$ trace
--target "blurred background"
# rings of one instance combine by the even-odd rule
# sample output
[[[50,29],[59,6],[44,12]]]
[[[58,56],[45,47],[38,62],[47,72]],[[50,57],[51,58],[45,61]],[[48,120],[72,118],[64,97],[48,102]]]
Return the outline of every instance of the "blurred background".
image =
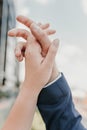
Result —
[[[14,53],[14,49],[16,44],[19,39],[11,38],[7,36],[7,34],[8,30],[16,26],[19,27],[25,28],[25,26],[19,23],[15,19],[17,15],[21,14],[30,18],[36,21],[37,22],[50,22],[52,28],[56,29],[57,33],[53,37],[52,35],[51,39],[58,38],[60,39],[60,47],[57,55],[56,58],[57,65],[60,71],[63,72],[71,88],[73,96],[73,99],[79,112],[83,115],[83,123],[87,128],[87,67],[87,14],[87,0],[65,0],[67,1],[61,0],[9,0],[0,0],[0,128],[2,127],[11,108],[14,102],[19,90],[19,86],[22,81],[23,81],[24,77],[24,61],[19,64],[15,58]],[[45,126],[42,120],[38,111],[37,109],[35,115],[35,116],[32,128],[32,130],[45,130]]]

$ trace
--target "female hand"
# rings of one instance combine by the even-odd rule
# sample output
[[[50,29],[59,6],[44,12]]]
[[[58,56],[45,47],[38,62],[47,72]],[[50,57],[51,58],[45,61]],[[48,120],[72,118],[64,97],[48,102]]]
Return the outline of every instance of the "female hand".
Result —
[[[36,22],[34,22],[30,19],[26,18],[28,17],[23,16],[19,16],[18,15],[17,20],[28,27],[31,31],[33,35],[32,36],[38,41],[39,41],[37,45],[36,43],[37,47],[37,48],[41,48],[41,52],[42,56],[46,56],[48,50],[51,44],[51,42],[48,37],[48,35],[54,34],[56,31],[51,29],[49,29],[49,24],[45,24],[41,25],[43,24],[35,25],[37,24],[31,24]],[[17,44],[15,50],[15,55],[18,60],[18,61],[22,61],[23,59],[24,53],[26,49],[26,44],[27,46],[26,42],[21,42]],[[28,36],[28,31],[23,29],[12,29],[14,30],[10,30],[8,34],[13,37],[15,36],[17,37],[21,37],[25,39],[26,41]],[[52,74],[48,82],[50,82],[54,80],[58,75],[59,74],[58,69],[57,70],[55,63],[53,69]],[[37,28],[38,26],[39,31],[36,31],[38,30],[34,28]]]
[[[28,34],[27,42],[26,46],[25,55],[25,79],[24,83],[28,85],[25,86],[31,86],[33,87],[29,89],[33,89],[33,93],[34,92],[38,95],[43,87],[46,85],[51,75],[55,59],[56,53],[57,53],[58,45],[59,45],[58,43],[59,41],[57,39],[52,42],[49,48],[46,56],[44,58],[41,54],[41,52],[40,48],[37,48],[37,44],[38,44],[36,40],[37,39],[33,39],[31,34]],[[37,30],[38,32],[38,27]]]
[[[32,23],[36,23],[32,20],[27,18],[27,17],[19,15],[17,18],[17,21],[23,24],[28,27],[28,28],[31,32],[33,37],[37,39],[38,41],[37,34],[33,28],[31,26]],[[25,49],[26,51],[26,42],[20,42],[16,45],[15,50],[15,55],[18,61],[21,62],[23,60]],[[9,36],[14,37],[21,37],[26,40],[27,40],[28,35],[28,31],[24,29],[16,28],[13,29],[8,32],[8,34]],[[44,24],[38,23],[36,25],[42,29],[44,34],[46,34],[48,36],[54,34],[55,34],[56,31],[53,29],[49,29],[50,24],[48,23]],[[50,47],[49,43],[44,43],[44,45],[41,43],[38,44],[40,45],[36,44],[38,45],[36,46],[42,45],[40,46],[44,49],[43,50],[42,54],[45,55],[46,55],[46,54],[48,50],[49,45]],[[33,35],[34,34],[36,35]]]

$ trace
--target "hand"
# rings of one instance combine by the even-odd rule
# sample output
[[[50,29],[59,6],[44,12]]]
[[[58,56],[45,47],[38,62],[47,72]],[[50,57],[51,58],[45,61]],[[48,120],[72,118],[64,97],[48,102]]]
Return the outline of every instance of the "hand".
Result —
[[[37,34],[37,31],[34,30],[36,29],[31,26],[32,23],[36,23],[32,20],[27,18],[28,17],[22,16],[21,15],[17,17],[17,20],[21,23],[28,27],[31,31],[35,38],[38,40],[38,38],[42,38],[37,36],[40,34],[38,32]],[[46,35],[51,35],[55,33],[56,33],[56,31],[52,29],[49,29],[50,24],[49,23],[45,24],[44,24],[38,23],[40,24],[37,24],[40,29],[41,27],[41,30],[45,31],[41,34],[43,35],[46,34],[44,35],[48,34]],[[45,41],[41,42],[42,51],[43,51],[42,55],[46,55],[47,52],[50,45],[49,38],[47,38],[47,41],[49,42],[42,43]],[[17,29],[16,36],[23,37],[24,39],[24,35],[21,34],[24,34],[24,31],[22,30],[18,30]],[[27,31],[26,34],[25,32],[26,37],[25,40],[27,37]],[[12,31],[13,35],[15,35],[14,33],[13,33]],[[11,32],[10,35],[11,37]]]
[[[34,93],[34,94],[39,95],[39,94],[41,90],[47,83],[50,78],[52,71],[55,59],[56,53],[57,53],[58,45],[59,45],[58,42],[59,42],[58,40],[54,40],[51,44],[45,57],[42,57],[41,52],[41,50],[36,46],[37,42],[35,39],[34,40],[30,34],[29,37],[27,39],[27,46],[25,52],[25,79],[24,84],[28,84],[24,86],[32,87],[31,86],[33,87],[29,89],[32,89]]]
[[[16,46],[15,51],[15,55],[18,61],[21,62],[23,60],[25,49],[26,51],[26,42],[19,42]],[[12,37],[16,36],[17,37],[21,37],[25,39],[26,41],[28,36],[28,31],[24,29],[17,29],[15,28],[11,30],[8,32],[8,35]],[[48,34],[46,35],[51,35],[55,33],[56,31],[52,29],[49,29],[49,25],[50,27],[49,23],[43,24],[39,23],[37,24],[42,30],[43,28],[44,33]],[[18,15],[17,20],[22,23],[28,27],[29,27],[29,30],[31,25],[33,23],[34,23],[32,20],[27,18],[23,16],[19,16]],[[48,45],[46,45],[46,47],[42,45],[42,49],[43,47],[45,51],[46,49],[47,51],[48,46],[47,48]],[[42,52],[45,53],[44,51]]]
[[[48,37],[47,36],[47,35],[54,34],[55,32],[55,30],[52,30],[48,29],[49,25],[50,24],[46,24],[42,25],[40,24],[39,23],[40,29],[41,27],[40,32],[37,32],[35,28],[33,28],[35,27],[30,25],[35,22],[33,22],[33,21],[23,16],[19,16],[18,15],[17,20],[25,25],[30,28],[33,34],[36,38],[37,39],[41,40],[40,44],[42,48],[42,54],[43,56],[46,55],[47,52],[50,45],[50,41]],[[25,50],[26,48],[26,43],[20,43],[16,46],[15,53],[15,54],[18,60],[21,61],[23,60],[23,55],[22,50]],[[22,29],[14,29],[16,30],[11,30],[9,33],[10,36],[24,37],[22,38],[27,39],[28,33],[29,32]],[[58,75],[59,73],[56,67],[56,65],[54,65],[51,78],[50,78],[49,82],[50,82],[55,79]],[[45,33],[45,39],[47,40],[44,40],[43,36]],[[42,28],[44,31],[45,32],[42,32]],[[32,24],[35,25],[37,24]],[[43,33],[40,33],[41,32]]]

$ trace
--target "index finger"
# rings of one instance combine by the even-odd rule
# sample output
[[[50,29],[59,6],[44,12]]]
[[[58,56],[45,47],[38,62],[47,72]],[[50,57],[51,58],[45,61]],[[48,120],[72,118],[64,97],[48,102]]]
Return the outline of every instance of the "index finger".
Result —
[[[31,24],[36,22],[31,19],[21,15],[20,15],[16,17],[17,21],[23,24],[29,28],[30,28]],[[44,30],[48,28],[49,28],[50,24],[48,23],[45,24],[39,23],[37,25]]]
[[[28,27],[32,26],[31,25],[34,21],[24,16],[20,15],[16,17],[17,21],[18,21],[27,26]]]
[[[45,56],[46,56],[47,53],[50,45],[51,45],[51,43],[50,39],[49,39],[47,34],[38,26],[34,23],[32,23],[30,27],[32,33],[36,38],[39,42],[42,48],[42,55]]]
[[[21,37],[25,39],[26,41],[27,39],[31,34],[30,32],[24,29],[17,28],[19,29],[13,28],[15,29],[10,29],[12,30],[8,31],[8,35],[12,37]]]

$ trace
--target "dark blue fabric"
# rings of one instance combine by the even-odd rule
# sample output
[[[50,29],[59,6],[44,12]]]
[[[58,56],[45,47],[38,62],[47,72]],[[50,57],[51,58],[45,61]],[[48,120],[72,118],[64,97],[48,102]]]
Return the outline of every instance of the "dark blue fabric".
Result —
[[[63,74],[62,74],[61,78],[56,81],[52,84],[46,88],[44,88],[41,92],[39,96],[37,105],[38,105],[39,110],[46,125],[46,129],[49,130],[86,130],[82,124],[81,123],[81,119],[82,119],[81,115],[77,112],[73,103],[72,98],[71,92],[68,84],[66,81],[66,80]]]

